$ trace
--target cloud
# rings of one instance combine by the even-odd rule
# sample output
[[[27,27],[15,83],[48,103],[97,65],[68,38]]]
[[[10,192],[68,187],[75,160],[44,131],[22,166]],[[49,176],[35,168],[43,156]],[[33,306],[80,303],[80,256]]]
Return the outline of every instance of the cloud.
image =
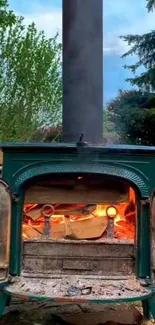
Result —
[[[150,31],[155,28],[155,12],[148,14],[146,8],[146,0],[107,0],[103,2],[103,17],[104,33],[103,37],[104,49],[104,55],[118,55],[120,56],[130,48],[127,45],[123,40],[119,38],[120,35],[137,34],[142,34]],[[54,1],[52,6],[47,5],[47,1],[44,5],[40,5],[39,1],[33,1],[33,5],[31,8],[31,13],[27,14],[23,14],[25,18],[25,23],[28,24],[34,21],[36,25],[39,30],[44,30],[48,38],[49,37],[53,37],[58,31],[60,42],[62,39],[62,10],[60,6],[55,7],[56,1],[52,0]]]
[[[59,39],[61,42],[62,36],[62,12],[61,8],[51,7],[48,8],[48,7],[43,8],[40,6],[35,5],[37,6],[33,7],[33,12],[30,14],[25,14],[23,15],[25,19],[24,20],[25,24],[27,25],[33,22],[35,23],[38,30],[44,30],[47,37],[53,37],[58,31],[59,35]],[[21,15],[21,13],[17,13],[20,15]]]
[[[109,34],[104,35],[104,42],[103,51],[104,55],[118,55],[120,56],[127,51],[128,51],[129,47],[124,41],[118,37],[122,34],[118,34],[120,33],[114,35],[113,33],[109,33]]]
[[[107,55],[112,54],[116,54],[120,55],[127,51],[129,48],[125,42],[119,38],[120,35],[141,34],[149,32],[155,28],[155,12],[147,14],[146,5],[146,0],[119,0],[115,1],[111,0],[104,1],[104,10],[103,14],[104,18],[104,54]]]

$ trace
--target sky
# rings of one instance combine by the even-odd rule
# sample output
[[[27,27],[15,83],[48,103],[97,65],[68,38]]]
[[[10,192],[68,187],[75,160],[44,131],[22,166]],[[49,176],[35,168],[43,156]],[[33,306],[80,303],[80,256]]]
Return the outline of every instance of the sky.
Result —
[[[130,72],[122,67],[125,64],[132,64],[136,61],[136,57],[129,57],[125,59],[121,59],[121,55],[128,49],[127,44],[122,41],[119,37],[120,35],[135,34],[142,34],[155,29],[155,12],[147,14],[146,5],[146,0],[103,0],[103,18],[104,24],[103,36],[104,74],[104,102],[106,103],[116,96],[117,96],[119,89],[129,89],[131,88],[130,84],[125,81],[125,79],[132,76]],[[34,21],[38,29],[44,30],[48,38],[49,37],[54,36],[58,31],[61,39],[62,33],[62,0],[8,0],[11,8],[18,14],[23,16],[25,19],[25,25]]]

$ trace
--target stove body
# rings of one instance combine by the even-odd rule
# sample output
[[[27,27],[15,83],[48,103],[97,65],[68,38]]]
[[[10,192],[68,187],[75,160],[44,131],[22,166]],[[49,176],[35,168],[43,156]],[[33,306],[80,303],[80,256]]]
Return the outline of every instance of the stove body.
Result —
[[[14,296],[26,299],[42,301],[73,302],[114,302],[142,300],[146,315],[150,311],[154,313],[153,273],[154,257],[154,227],[153,223],[154,205],[153,195],[154,183],[155,148],[127,146],[107,147],[81,147],[71,144],[18,144],[4,144],[2,148],[4,157],[3,166],[3,180],[1,180],[1,188],[5,188],[5,195],[10,197],[7,202],[11,211],[10,215],[6,209],[1,209],[4,216],[1,229],[1,262],[0,275],[1,295],[0,304],[2,313],[8,296]],[[119,231],[120,224],[110,224],[112,218],[107,217],[107,213],[103,213],[103,206],[108,211],[118,211],[121,204],[128,201],[129,189],[134,190],[136,210],[133,236],[126,235],[127,223],[124,224],[123,236]],[[49,226],[44,219],[42,232],[36,230],[37,224],[25,224],[24,207],[34,203],[48,205],[58,209],[55,217],[65,216],[65,221],[58,224],[54,220],[50,224],[50,229],[44,226]],[[33,234],[25,237],[26,229],[30,230],[29,225],[33,230]],[[94,205],[98,207],[102,206],[102,213],[98,213],[95,207],[92,211]],[[92,209],[78,212],[81,207]],[[82,215],[82,219],[75,220],[78,215]],[[75,184],[70,189],[69,184]],[[150,210],[150,198],[152,203]],[[94,216],[88,219],[88,215]]]
[[[30,301],[47,301],[79,303],[88,302],[105,303],[134,301],[139,300],[143,302],[144,316],[149,319],[150,311],[155,318],[155,302],[154,295],[153,274],[155,263],[155,213],[154,184],[155,148],[125,146],[109,147],[99,146],[103,139],[103,33],[102,0],[63,0],[63,139],[65,143],[55,144],[3,144],[3,165],[2,178],[0,182],[0,317],[8,303],[9,297],[13,296]],[[82,135],[90,145],[82,142]],[[79,144],[73,144],[80,138]]]

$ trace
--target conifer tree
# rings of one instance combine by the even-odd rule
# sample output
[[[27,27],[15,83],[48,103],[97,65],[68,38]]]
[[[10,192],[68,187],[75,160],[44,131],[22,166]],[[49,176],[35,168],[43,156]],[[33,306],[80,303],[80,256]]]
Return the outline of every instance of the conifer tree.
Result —
[[[146,0],[147,2],[147,8],[149,12],[153,10],[154,8],[155,10],[155,0]]]
[[[121,36],[122,39],[127,43],[130,48],[129,52],[124,53],[122,57],[126,57],[130,55],[136,55],[138,59],[136,63],[132,65],[125,65],[124,67],[132,71],[135,77],[127,79],[133,86],[136,85],[137,87],[143,91],[147,91],[154,92],[155,90],[155,29],[150,32],[142,35],[131,35]],[[147,5],[146,5],[149,12],[155,8],[155,0],[145,0],[147,1]],[[136,74],[138,68],[143,68],[143,72],[139,75]]]

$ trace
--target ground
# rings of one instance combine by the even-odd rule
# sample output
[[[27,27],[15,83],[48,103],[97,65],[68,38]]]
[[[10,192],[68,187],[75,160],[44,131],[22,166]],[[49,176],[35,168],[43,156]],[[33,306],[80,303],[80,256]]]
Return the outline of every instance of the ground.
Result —
[[[4,315],[1,321],[0,320],[0,325],[102,325],[104,324],[109,325],[126,324],[124,325],[140,324],[144,323],[141,313],[141,308],[140,304],[134,305],[129,304],[125,304],[117,305],[119,304],[111,305],[92,304],[72,305],[68,304],[58,305],[51,303],[39,305],[35,303],[22,302],[18,300],[13,300],[10,306],[6,310]]]

